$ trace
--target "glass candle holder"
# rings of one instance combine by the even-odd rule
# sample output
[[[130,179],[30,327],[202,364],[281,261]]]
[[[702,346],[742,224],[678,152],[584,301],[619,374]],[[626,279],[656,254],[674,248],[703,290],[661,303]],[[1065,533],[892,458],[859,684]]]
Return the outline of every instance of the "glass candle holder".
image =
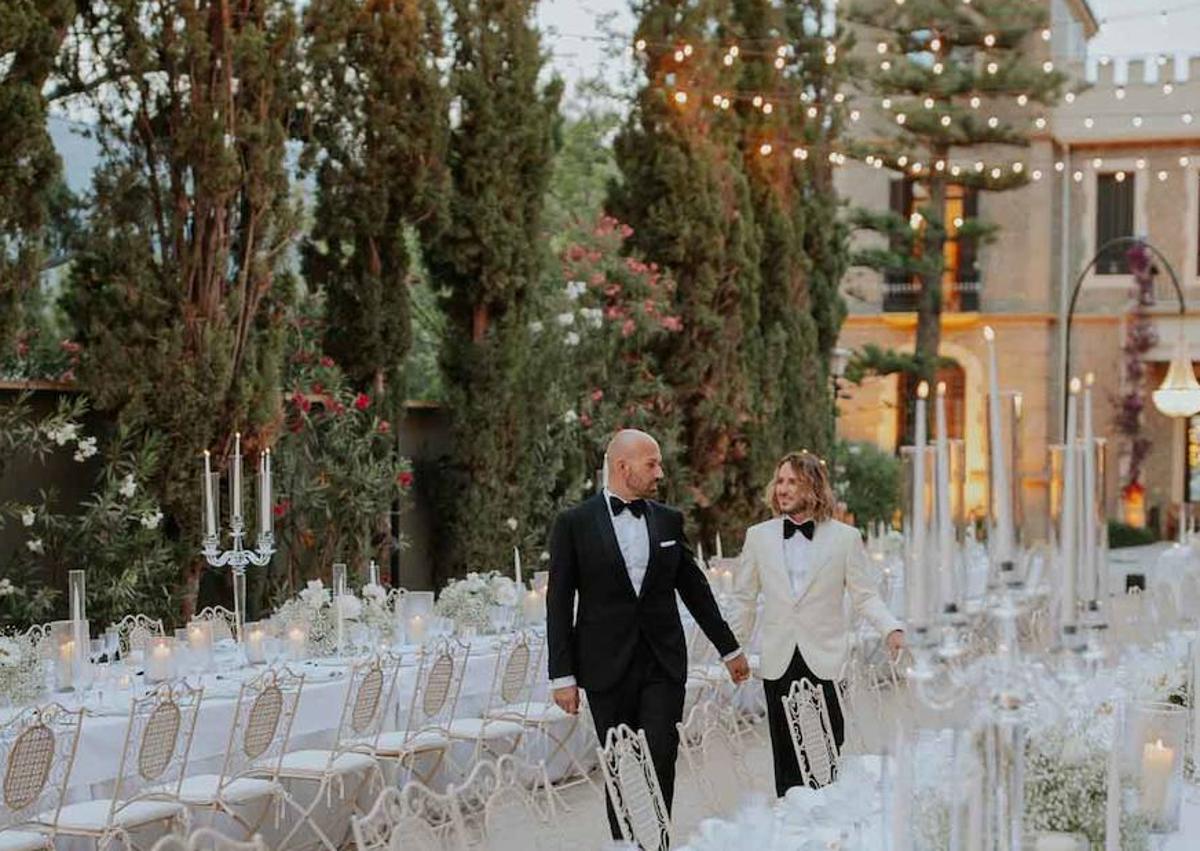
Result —
[[[175,676],[176,670],[175,638],[166,636],[152,636],[147,643],[145,650],[145,678],[147,683],[156,683],[170,680]]]
[[[301,661],[305,659],[307,652],[307,631],[303,625],[293,624],[286,629],[285,638],[288,659],[292,661]]]
[[[1126,706],[1122,750],[1124,775],[1135,781],[1137,810],[1146,820],[1150,831],[1157,833],[1173,832],[1179,830],[1183,782],[1183,768],[1186,743],[1188,714],[1186,708],[1174,704],[1154,702],[1133,702]]]
[[[416,614],[408,618],[406,625],[406,640],[408,644],[422,645],[426,638],[429,620],[427,615]]]
[[[530,625],[542,623],[545,618],[545,605],[543,596],[536,589],[532,589],[522,595],[522,612],[524,623]]]
[[[53,649],[53,661],[54,687],[56,691],[71,691],[82,686],[88,650],[86,641],[81,641],[80,635],[87,635],[87,621],[54,621],[51,625],[51,645]]]
[[[194,663],[200,670],[207,671],[211,669],[213,660],[213,647],[214,643],[213,626],[211,621],[192,621],[186,627],[186,641]]]
[[[267,658],[266,643],[268,637],[266,628],[261,624],[256,622],[246,624],[246,637],[244,646],[247,663],[254,665],[265,663]]]

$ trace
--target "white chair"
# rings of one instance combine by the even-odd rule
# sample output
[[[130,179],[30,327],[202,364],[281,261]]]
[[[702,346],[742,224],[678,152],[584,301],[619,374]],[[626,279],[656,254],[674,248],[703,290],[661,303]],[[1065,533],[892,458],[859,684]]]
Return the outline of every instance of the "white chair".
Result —
[[[163,624],[160,619],[154,619],[144,614],[131,614],[124,617],[114,625],[118,633],[119,647],[119,653],[122,660],[128,660],[132,654],[143,653],[151,638],[165,635]]]
[[[428,786],[437,774],[452,744],[450,731],[470,653],[470,645],[450,637],[428,641],[423,648],[415,686],[404,728],[383,733],[377,738],[376,757],[394,764],[398,773],[406,772],[406,779],[416,778]],[[428,763],[424,770],[418,770],[418,763]]]
[[[367,813],[350,819],[356,851],[467,851],[466,835],[452,789],[443,795],[433,791],[418,781],[410,781],[402,789],[392,786],[385,788]]]
[[[280,764],[288,742],[304,680],[303,676],[284,668],[268,670],[240,688],[220,773],[188,776],[182,783],[179,795],[181,801],[190,808],[222,812],[239,824],[249,839],[256,831],[270,808],[269,803],[255,822],[251,823],[242,816],[245,808],[266,801],[274,802],[283,798],[283,790],[278,778]]]
[[[213,641],[234,640],[237,622],[235,613],[220,605],[207,607],[201,610],[194,616],[193,620],[211,622],[213,633]]]
[[[83,710],[70,711],[55,703],[23,710],[0,728],[0,765],[3,769],[3,784],[0,788],[0,849],[7,851],[28,851],[53,848],[53,828],[48,830],[38,821],[48,819],[52,825],[57,820],[75,757]]]
[[[343,811],[356,812],[359,794],[377,784],[382,787],[384,779],[376,759],[376,748],[383,717],[392,705],[400,658],[387,652],[354,664],[332,748],[326,749],[302,749],[285,754],[276,767],[278,780],[315,783],[317,787],[309,804],[303,807],[285,787],[282,798],[296,816],[294,825],[278,845],[286,849],[294,836],[307,825],[321,844],[331,851],[336,851],[341,843],[332,841],[312,816],[322,801],[331,804],[333,789],[337,785],[340,805],[335,817]],[[362,776],[351,793],[347,793],[347,779]]]
[[[813,685],[806,677],[792,683],[787,695],[782,698],[790,735],[803,782],[807,786],[817,788],[828,785],[836,779],[839,756],[839,749],[836,743],[823,688]]]
[[[55,819],[46,823],[61,834],[93,839],[101,850],[110,842],[120,841],[128,848],[135,848],[132,835],[135,831],[159,823],[170,825],[186,820],[186,810],[179,800],[179,789],[184,777],[198,710],[204,690],[176,683],[162,685],[132,703],[115,787],[111,798],[102,798],[65,805],[60,808]]]
[[[759,785],[745,763],[732,709],[720,706],[712,701],[705,701],[692,709],[686,720],[676,725],[685,762],[691,775],[697,782],[710,815],[731,815],[737,810],[744,796],[756,789]]]
[[[652,761],[644,730],[635,732],[621,723],[608,731],[603,748],[597,749],[607,789],[624,839],[636,844],[644,851],[667,851],[669,844],[670,819]]]
[[[556,834],[558,807],[545,776],[544,766],[527,766],[511,755],[504,755],[495,761],[484,759],[477,762],[465,782],[448,789],[446,794],[453,799],[469,845],[496,851],[526,851],[530,849],[549,851],[563,847],[564,838]]]
[[[527,631],[518,631],[502,639],[496,647],[497,653],[490,689],[485,706],[478,717],[453,718],[446,730],[452,740],[474,742],[474,751],[469,765],[474,765],[485,754],[494,758],[516,752],[525,731],[525,720],[529,712],[536,664],[540,655],[540,646]]]
[[[247,841],[234,840],[210,828],[199,828],[184,836],[172,834],[163,837],[152,846],[151,851],[269,851],[268,846],[258,835]]]

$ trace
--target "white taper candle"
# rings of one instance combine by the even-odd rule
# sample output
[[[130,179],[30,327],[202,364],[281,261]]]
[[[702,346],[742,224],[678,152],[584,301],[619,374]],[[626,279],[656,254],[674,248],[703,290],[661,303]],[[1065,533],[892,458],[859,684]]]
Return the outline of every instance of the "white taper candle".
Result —
[[[936,430],[937,506],[940,566],[940,602],[943,608],[957,601],[957,591],[954,580],[954,567],[955,545],[951,514],[950,485],[950,461],[946,406],[946,384],[938,381],[936,397]]]
[[[995,541],[989,541],[989,547],[994,549],[996,561],[1000,562],[1013,560],[1013,529],[1011,513],[1012,500],[1008,479],[1007,456],[1004,450],[1004,440],[1001,427],[1001,403],[994,329],[985,325],[983,332],[988,352],[989,428],[990,460],[992,484],[992,492],[990,496],[993,506]]]
[[[1076,564],[1077,548],[1076,535],[1078,519],[1077,513],[1079,500],[1076,463],[1077,455],[1077,412],[1080,383],[1079,378],[1071,378],[1067,406],[1067,416],[1064,448],[1060,546],[1060,609],[1062,625],[1074,624],[1076,620]]]

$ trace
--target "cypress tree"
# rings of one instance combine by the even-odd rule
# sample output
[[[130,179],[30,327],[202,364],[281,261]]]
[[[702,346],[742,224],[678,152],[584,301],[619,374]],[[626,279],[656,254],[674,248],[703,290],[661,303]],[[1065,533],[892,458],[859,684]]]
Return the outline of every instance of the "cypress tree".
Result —
[[[440,223],[448,128],[447,99],[437,65],[444,51],[440,10],[433,0],[406,2],[391,0],[313,0],[304,15],[308,34],[310,129],[304,164],[316,168],[317,200],[314,225],[303,250],[305,281],[324,292],[328,324],[323,346],[359,390],[373,388],[376,394],[395,384],[411,344],[409,293],[411,266],[406,228],[414,227],[429,236]]]
[[[561,83],[539,81],[546,60],[533,22],[534,0],[451,0],[453,126],[449,146],[450,189],[445,226],[427,248],[431,278],[443,292],[446,317],[442,364],[452,423],[452,454],[447,465],[425,481],[434,489],[443,557],[439,568],[444,575],[508,565],[520,520],[538,514],[532,504],[547,497],[547,483],[558,479],[557,460],[544,438],[551,413],[549,394],[522,384],[529,370],[525,311],[548,259],[542,221],[547,185],[551,176]]]

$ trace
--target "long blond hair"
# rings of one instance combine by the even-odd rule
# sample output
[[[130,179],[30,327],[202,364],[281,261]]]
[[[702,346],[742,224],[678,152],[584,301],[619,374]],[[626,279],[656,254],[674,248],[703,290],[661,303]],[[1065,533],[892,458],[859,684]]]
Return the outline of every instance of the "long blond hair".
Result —
[[[782,512],[775,495],[775,481],[778,477],[778,470],[785,465],[789,465],[807,491],[808,506],[812,519],[819,522],[827,520],[833,516],[836,504],[829,478],[825,461],[807,450],[789,453],[782,458],[775,467],[775,474],[764,491],[764,501],[771,511],[773,516],[779,516]]]

